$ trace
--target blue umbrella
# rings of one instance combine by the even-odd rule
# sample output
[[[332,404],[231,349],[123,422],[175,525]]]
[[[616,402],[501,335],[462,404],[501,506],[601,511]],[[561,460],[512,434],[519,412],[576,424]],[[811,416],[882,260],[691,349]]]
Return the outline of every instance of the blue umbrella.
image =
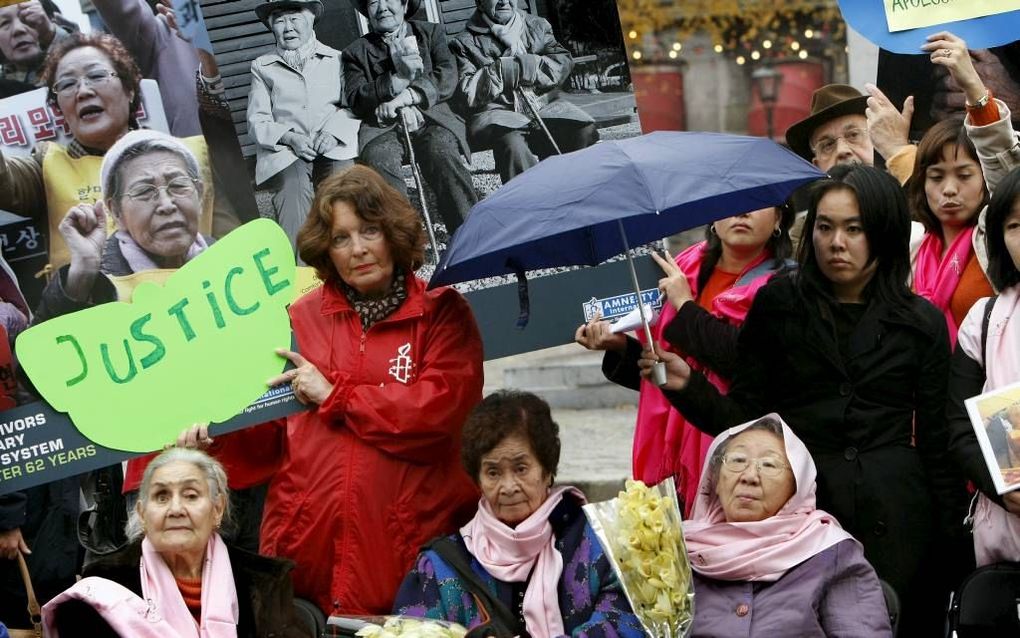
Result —
[[[604,142],[568,154],[551,157],[522,173],[475,206],[462,226],[457,230],[429,282],[430,288],[479,278],[512,273],[522,279],[524,271],[557,266],[594,265],[625,252],[630,260],[629,245],[648,243],[677,232],[748,211],[782,204],[796,188],[825,174],[789,150],[765,138],[712,133],[656,132],[624,140]],[[640,289],[631,263],[633,281],[640,300]],[[645,321],[646,336],[652,341]]]

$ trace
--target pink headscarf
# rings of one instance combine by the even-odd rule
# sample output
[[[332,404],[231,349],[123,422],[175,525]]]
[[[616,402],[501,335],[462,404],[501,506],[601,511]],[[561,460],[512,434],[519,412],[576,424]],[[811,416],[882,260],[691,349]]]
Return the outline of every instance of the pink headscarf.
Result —
[[[661,391],[647,380],[642,380],[632,454],[633,476],[649,485],[656,484],[668,477],[675,476],[677,489],[685,505],[685,515],[689,512],[695,499],[698,481],[712,438],[688,423],[679,411],[670,404]],[[774,272],[769,271],[745,285],[735,286],[718,295],[712,302],[712,314],[738,326],[742,324],[757,292],[769,279]],[[705,241],[692,246],[676,256],[675,261],[687,278],[693,295],[697,297],[697,278],[708,245]],[[676,310],[667,302],[652,330],[654,339],[666,350],[673,350],[664,339],[663,332],[676,315]],[[713,385],[723,393],[728,389],[728,383],[709,369],[704,369],[695,359],[687,358],[693,369],[702,371]],[[762,254],[746,266],[741,276],[773,256],[764,250]]]
[[[816,467],[806,447],[776,413],[762,418],[771,418],[782,424],[785,451],[796,481],[796,493],[775,515],[761,521],[728,523],[716,492],[713,470],[707,464],[703,470],[692,518],[684,524],[684,532],[691,568],[700,574],[713,579],[735,581],[776,581],[788,570],[837,543],[852,538],[831,515],[815,507]],[[761,420],[757,419],[728,430],[717,436],[709,451],[709,460],[725,441]]]
[[[484,497],[480,499],[478,511],[473,519],[460,530],[467,549],[492,576],[503,582],[524,582],[532,575],[525,592],[523,610],[528,633],[535,638],[551,638],[565,634],[558,602],[558,585],[563,569],[562,555],[556,549],[552,526],[548,519],[565,494],[570,494],[584,502],[584,495],[574,487],[564,486],[552,489],[541,506],[526,519],[512,528],[498,520]]]
[[[913,283],[916,293],[932,302],[944,314],[948,328],[951,347],[955,347],[958,327],[952,314],[950,303],[973,251],[972,237],[974,232],[974,227],[970,227],[961,232],[953,241],[943,258],[943,240],[933,233],[926,233],[920,245],[916,259]]]
[[[959,346],[969,357],[983,365],[987,377],[982,392],[988,392],[1020,381],[1020,314],[1020,286],[1013,286],[1002,291],[994,306],[989,320],[986,347],[990,357],[986,363],[981,341],[982,324],[988,298],[974,304],[961,326],[959,334]],[[1020,519],[980,493],[975,513],[973,530],[977,565],[981,566],[1001,561],[1020,561]]]

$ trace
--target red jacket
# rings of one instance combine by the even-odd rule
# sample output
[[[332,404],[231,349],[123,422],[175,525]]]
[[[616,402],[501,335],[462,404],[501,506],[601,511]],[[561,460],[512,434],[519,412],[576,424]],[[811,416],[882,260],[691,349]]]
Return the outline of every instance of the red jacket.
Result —
[[[312,600],[327,612],[349,614],[389,613],[398,588],[422,544],[435,536],[451,533],[472,516],[479,494],[460,464],[460,433],[467,414],[480,401],[483,382],[481,339],[470,308],[458,292],[447,288],[425,292],[424,283],[412,275],[407,278],[408,299],[391,315],[363,332],[359,317],[340,290],[330,283],[303,296],[290,307],[291,322],[302,354],[334,385],[334,390],[318,408],[288,417],[284,463],[270,484],[261,531],[261,554],[288,558],[298,563],[293,573],[295,595]]]

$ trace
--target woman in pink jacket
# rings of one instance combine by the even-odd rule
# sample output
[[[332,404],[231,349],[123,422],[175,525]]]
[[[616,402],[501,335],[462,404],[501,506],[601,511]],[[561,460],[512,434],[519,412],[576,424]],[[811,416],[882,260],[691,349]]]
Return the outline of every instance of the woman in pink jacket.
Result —
[[[760,209],[718,221],[707,227],[705,240],[678,254],[674,262],[653,255],[666,274],[658,283],[667,300],[652,331],[655,339],[664,347],[687,356],[688,363],[705,372],[718,389],[724,390],[736,359],[736,336],[758,290],[782,266],[791,252],[789,231],[794,215],[788,207]],[[604,350],[603,371],[608,379],[641,392],[632,454],[634,477],[652,485],[674,475],[679,493],[688,514],[693,503],[704,459],[713,438],[688,424],[655,386],[640,378],[637,364],[643,345],[636,339],[611,331],[608,321],[594,320],[579,327],[574,339],[590,350]]]

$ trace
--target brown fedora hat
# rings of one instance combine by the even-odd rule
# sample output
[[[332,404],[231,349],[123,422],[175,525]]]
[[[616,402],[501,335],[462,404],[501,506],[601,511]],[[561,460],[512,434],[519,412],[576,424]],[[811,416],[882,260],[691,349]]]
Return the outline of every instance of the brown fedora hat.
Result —
[[[417,13],[421,5],[421,0],[407,0],[405,10],[405,20],[410,18]],[[367,8],[368,0],[357,0],[356,5],[357,10],[364,16],[367,18],[368,16]]]
[[[865,115],[867,96],[851,86],[840,84],[829,84],[818,89],[812,94],[810,116],[790,126],[786,133],[786,142],[798,155],[812,161],[814,154],[810,146],[810,139],[814,130],[821,125],[840,116],[856,114]]]
[[[272,13],[283,10],[300,9],[306,9],[312,12],[317,20],[323,14],[323,6],[321,0],[268,0],[262,4],[255,7],[256,16],[268,27],[268,20]]]

